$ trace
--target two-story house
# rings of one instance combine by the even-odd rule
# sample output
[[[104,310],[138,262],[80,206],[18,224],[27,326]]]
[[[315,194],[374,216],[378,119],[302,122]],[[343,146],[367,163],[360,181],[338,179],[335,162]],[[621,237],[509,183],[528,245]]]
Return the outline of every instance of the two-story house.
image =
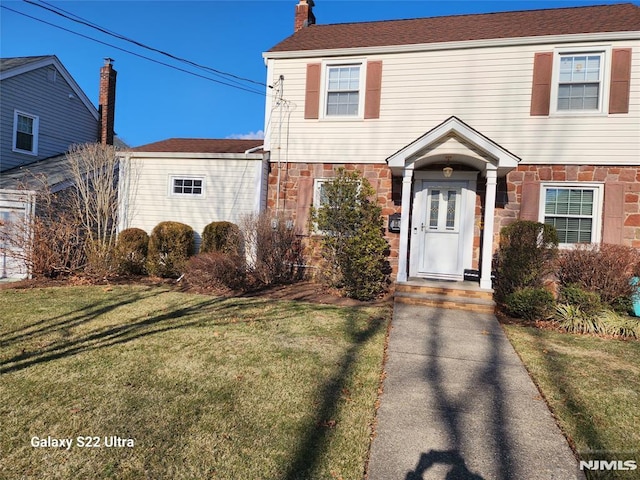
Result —
[[[309,209],[320,202],[323,185],[339,167],[359,170],[373,185],[385,216],[400,215],[399,227],[386,231],[396,278],[401,283],[412,277],[461,280],[467,271],[480,271],[480,288],[491,289],[491,263],[500,228],[520,217],[555,225],[562,247],[585,242],[610,242],[640,247],[640,7],[624,4],[325,25],[316,25],[311,1],[301,0],[296,7],[295,33],[263,54],[267,69],[267,83],[284,82],[284,99],[267,97],[265,151],[271,152],[268,205],[275,215],[295,220],[299,229],[307,232]]]
[[[58,191],[69,186],[71,177],[65,155],[71,145],[100,141],[106,144],[114,144],[114,123],[116,74],[110,58],[106,60],[100,71],[99,109],[95,107],[67,70],[55,55],[5,58],[0,59],[0,278],[13,277],[19,278],[28,275],[26,265],[9,252],[5,237],[9,225],[16,222],[29,222],[29,217],[35,210],[36,191],[44,180],[52,191]]]

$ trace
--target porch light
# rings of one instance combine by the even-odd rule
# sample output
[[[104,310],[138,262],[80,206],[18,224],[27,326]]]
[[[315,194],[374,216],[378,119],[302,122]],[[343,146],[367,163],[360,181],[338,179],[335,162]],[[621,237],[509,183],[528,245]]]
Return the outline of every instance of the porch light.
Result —
[[[453,168],[450,166],[450,162],[452,158],[452,156],[450,155],[446,155],[445,158],[447,160],[447,164],[443,169],[443,174],[445,178],[450,178],[453,172]]]

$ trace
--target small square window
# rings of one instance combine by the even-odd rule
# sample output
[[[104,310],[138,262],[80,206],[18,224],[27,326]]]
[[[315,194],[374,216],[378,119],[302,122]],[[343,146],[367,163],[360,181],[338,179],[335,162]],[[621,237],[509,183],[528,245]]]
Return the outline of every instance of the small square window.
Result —
[[[192,178],[176,177],[172,177],[172,195],[202,196],[204,191],[203,186],[204,188],[203,179],[201,178]]]

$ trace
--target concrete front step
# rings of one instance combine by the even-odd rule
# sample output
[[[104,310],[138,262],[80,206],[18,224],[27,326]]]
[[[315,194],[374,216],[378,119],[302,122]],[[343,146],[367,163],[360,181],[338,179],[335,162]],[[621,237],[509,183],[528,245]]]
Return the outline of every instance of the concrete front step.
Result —
[[[422,305],[442,308],[457,309],[487,313],[493,313],[495,309],[495,304],[492,291],[481,289],[476,284],[465,282],[453,283],[449,282],[427,281],[418,280],[400,283],[396,284],[394,299],[396,302],[415,305]]]

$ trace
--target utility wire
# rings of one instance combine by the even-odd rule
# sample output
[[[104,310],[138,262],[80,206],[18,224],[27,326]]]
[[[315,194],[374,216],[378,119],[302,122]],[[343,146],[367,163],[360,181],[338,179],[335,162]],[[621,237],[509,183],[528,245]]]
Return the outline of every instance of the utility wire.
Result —
[[[184,69],[134,52],[114,45],[94,38],[49,22],[0,4],[1,8],[11,11],[15,13],[39,22],[81,37],[135,56],[176,70],[191,75],[216,83],[234,88],[251,93],[263,96],[272,96],[261,91],[255,90],[250,88],[219,80]]]
[[[77,23],[90,27],[108,35],[160,54],[181,62],[186,63],[197,68],[211,72],[215,74],[266,87],[265,83],[246,78],[203,65],[150,46],[140,42],[131,38],[105,28],[79,16],[73,13],[51,4],[43,0],[39,3],[31,0],[23,0],[24,2],[38,7]]]

